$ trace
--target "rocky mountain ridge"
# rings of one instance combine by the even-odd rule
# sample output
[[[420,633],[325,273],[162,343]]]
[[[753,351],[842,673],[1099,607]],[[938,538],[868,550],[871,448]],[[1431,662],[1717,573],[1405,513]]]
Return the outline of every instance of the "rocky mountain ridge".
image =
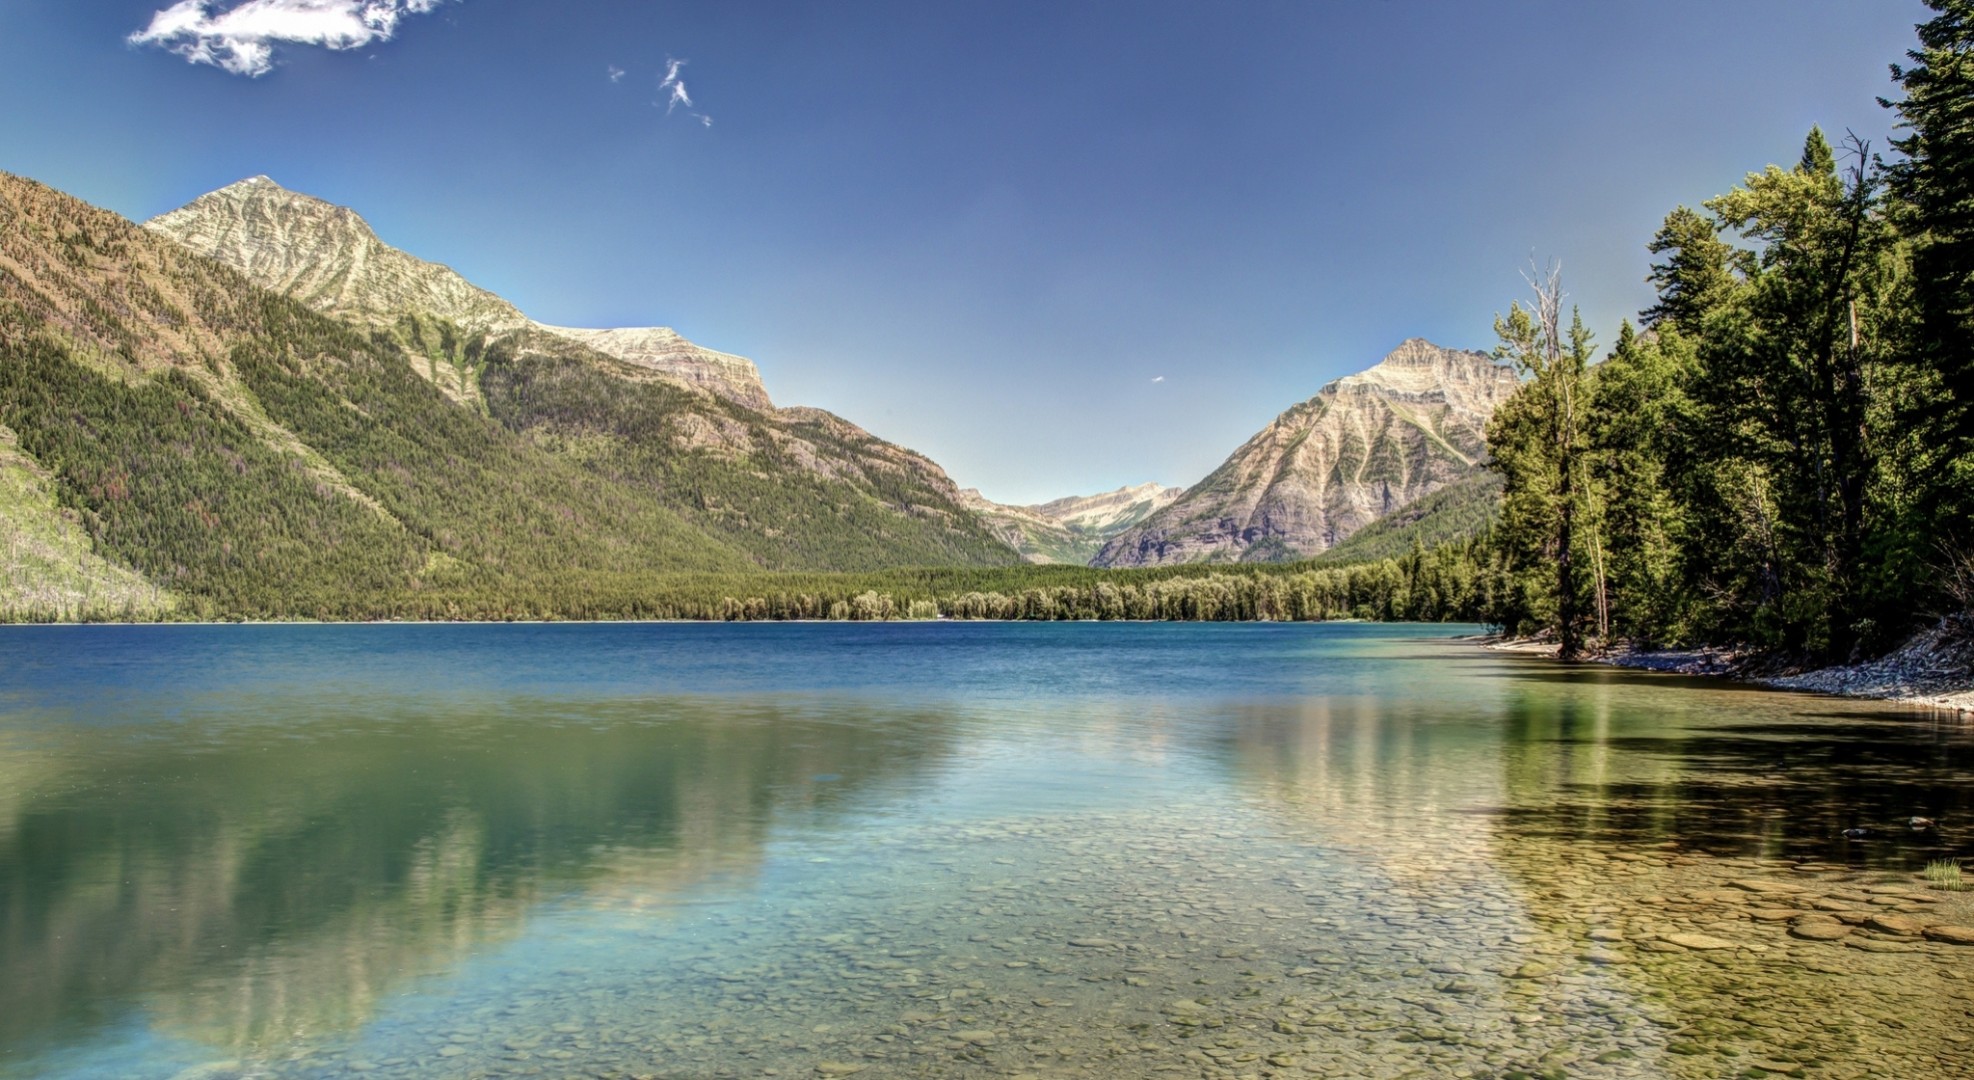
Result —
[[[1071,496],[1029,506],[999,504],[985,498],[976,488],[961,491],[963,503],[975,512],[987,527],[1030,562],[1088,564],[1108,539],[1172,502],[1183,490],[1154,483],[1147,483],[1089,496]]]
[[[259,284],[334,317],[387,331],[405,348],[412,371],[540,444],[617,483],[652,490],[671,508],[772,568],[871,569],[904,563],[989,563],[1013,561],[1016,555],[961,503],[958,488],[935,462],[819,409],[774,407],[751,360],[700,347],[668,328],[580,329],[542,324],[448,268],[385,245],[357,213],[256,177],[220,189],[147,223],[146,230],[237,270]],[[821,533],[836,538],[827,546],[814,542]]]
[[[218,189],[146,222],[144,227],[239,270],[256,282],[331,315],[373,325],[390,325],[410,313],[444,320],[489,339],[531,328],[567,338],[604,354],[651,369],[684,384],[760,410],[773,407],[755,365],[748,359],[699,347],[668,327],[591,329],[554,326],[534,321],[505,299],[468,281],[448,266],[420,259],[383,242],[355,210],[285,188],[263,174]]]
[[[1515,374],[1483,353],[1442,348],[1422,339],[1409,339],[1366,371],[1332,381],[1308,400],[1285,411],[1182,497],[1106,543],[1092,564],[1111,567],[1151,566],[1200,561],[1276,561],[1312,557],[1335,545],[1373,521],[1442,488],[1484,471],[1487,455],[1484,434],[1488,417],[1519,385]]]

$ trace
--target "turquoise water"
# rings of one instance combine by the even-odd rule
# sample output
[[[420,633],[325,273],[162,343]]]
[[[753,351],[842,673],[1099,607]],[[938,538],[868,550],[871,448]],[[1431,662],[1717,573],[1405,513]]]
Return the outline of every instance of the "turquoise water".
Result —
[[[1974,855],[1974,732],[1957,719],[1910,710],[1533,660],[1452,640],[1477,628],[1355,625],[711,625],[96,627],[0,629],[0,1076],[1481,1076],[1960,1075],[1973,1060],[1974,950],[1926,936],[1927,927],[1970,924],[1966,895],[1929,889],[1913,873],[1932,860]],[[1843,929],[1800,937],[1814,919]]]

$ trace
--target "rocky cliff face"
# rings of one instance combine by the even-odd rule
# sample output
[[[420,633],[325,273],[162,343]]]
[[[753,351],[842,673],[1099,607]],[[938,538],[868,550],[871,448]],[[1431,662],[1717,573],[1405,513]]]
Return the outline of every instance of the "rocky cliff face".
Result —
[[[1093,562],[1100,566],[1149,566],[1198,561],[1269,561],[1309,557],[1327,549],[1376,519],[1485,468],[1485,422],[1518,385],[1513,372],[1480,353],[1448,349],[1412,338],[1367,371],[1337,380],[1286,412],[1233,453],[1219,468],[1168,506],[1106,543]]]
[[[265,176],[256,176],[210,193],[146,223],[145,227],[245,273],[251,280],[329,314],[373,325],[391,325],[409,314],[442,319],[488,339],[532,328],[562,336],[602,353],[647,368],[685,384],[760,410],[773,407],[751,360],[699,347],[668,328],[577,329],[535,323],[502,297],[477,287],[447,266],[422,260],[382,242],[363,218],[350,209],[284,188]]]
[[[475,286],[446,266],[421,260],[383,243],[355,211],[288,190],[265,176],[255,176],[210,193],[145,223],[146,228],[240,271],[257,284],[294,298],[320,311],[359,322],[388,324],[407,312],[428,313],[479,333],[504,333],[525,327],[529,320],[508,301]]]
[[[606,355],[654,370],[679,381],[758,410],[771,410],[773,406],[754,364],[749,359],[700,347],[669,328],[584,329],[535,324],[541,330],[576,341]]]
[[[1107,540],[1179,498],[1182,489],[1148,483],[1091,496],[1072,496],[1033,506],[1013,506],[991,502],[973,488],[961,492],[963,503],[979,517],[984,525],[1031,563],[1063,563],[1088,564]]]

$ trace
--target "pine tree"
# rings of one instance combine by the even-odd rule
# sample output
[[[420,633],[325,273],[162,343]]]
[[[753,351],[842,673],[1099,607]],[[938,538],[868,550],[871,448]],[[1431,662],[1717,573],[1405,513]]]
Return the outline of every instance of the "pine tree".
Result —
[[[1602,537],[1609,556],[1611,622],[1618,636],[1654,644],[1680,640],[1689,633],[1681,568],[1685,522],[1681,501],[1692,496],[1686,476],[1676,465],[1693,427],[1692,404],[1687,393],[1695,362],[1691,340],[1678,332],[1672,319],[1662,319],[1660,332],[1638,335],[1626,321],[1612,355],[1593,369],[1593,394],[1588,423],[1592,480],[1600,497]]]
[[[1559,657],[1573,660],[1584,654],[1586,602],[1582,564],[1586,536],[1594,536],[1593,505],[1586,470],[1587,367],[1592,348],[1590,335],[1576,315],[1566,333],[1560,326],[1562,294],[1559,272],[1554,270],[1538,285],[1532,309],[1513,303],[1508,316],[1496,319],[1497,358],[1513,364],[1525,379],[1523,387],[1497,410],[1487,432],[1495,467],[1505,478],[1502,515],[1495,536],[1504,556],[1511,624],[1549,623],[1557,633]],[[1541,570],[1550,566],[1553,579],[1544,586]],[[1511,633],[1524,627],[1508,624]]]
[[[1937,15],[1917,27],[1921,47],[1908,53],[1910,66],[1894,65],[1891,72],[1906,96],[1880,103],[1896,111],[1907,134],[1892,145],[1905,156],[1888,169],[1891,189],[1900,202],[1913,243],[1912,282],[1917,317],[1911,356],[1923,377],[1906,422],[1917,426],[1929,459],[1918,464],[1927,527],[1936,543],[1956,546],[1962,558],[1974,559],[1974,408],[1974,0],[1926,0]]]
[[[1853,145],[1854,169],[1840,176],[1830,144],[1813,128],[1795,169],[1769,168],[1706,206],[1754,247],[1754,259],[1729,311],[1709,318],[1701,353],[1716,431],[1728,436],[1722,455],[1754,467],[1741,471],[1774,496],[1779,564],[1764,620],[1775,644],[1844,659],[1876,631],[1864,588],[1866,516],[1879,464],[1872,430],[1872,368],[1888,358],[1887,293],[1895,277],[1893,235],[1879,207],[1877,178],[1870,169],[1867,145]]]
[[[1707,217],[1683,205],[1670,213],[1648,247],[1649,253],[1666,258],[1652,264],[1647,280],[1658,289],[1659,300],[1641,314],[1643,324],[1655,328],[1669,322],[1697,331],[1704,313],[1720,304],[1737,283],[1736,271],[1746,256],[1719,238],[1719,226]]]

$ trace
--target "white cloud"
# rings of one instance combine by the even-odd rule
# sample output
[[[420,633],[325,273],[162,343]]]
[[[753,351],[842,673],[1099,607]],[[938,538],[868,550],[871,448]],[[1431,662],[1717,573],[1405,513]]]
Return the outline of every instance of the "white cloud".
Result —
[[[278,44],[312,45],[341,51],[392,39],[402,15],[427,13],[445,0],[231,0],[182,0],[154,13],[149,25],[127,37],[130,44],[163,46],[194,63],[210,64],[234,74],[256,77],[272,70],[274,47]]]
[[[669,91],[667,106],[668,114],[680,105],[691,108],[693,103],[680,76],[680,70],[687,61],[668,58],[666,73],[660,84],[660,91]]]
[[[1161,383],[1165,381],[1165,376],[1162,375],[1154,377],[1151,381],[1154,383]]]
[[[665,105],[667,116],[682,105],[704,127],[712,127],[713,121],[711,117],[703,113],[692,111],[694,104],[681,77],[680,71],[687,61],[667,57],[666,72],[659,86],[660,91],[666,93]]]
[[[626,71],[613,65],[607,66],[607,75],[610,82],[614,84],[619,82],[626,76]]]

